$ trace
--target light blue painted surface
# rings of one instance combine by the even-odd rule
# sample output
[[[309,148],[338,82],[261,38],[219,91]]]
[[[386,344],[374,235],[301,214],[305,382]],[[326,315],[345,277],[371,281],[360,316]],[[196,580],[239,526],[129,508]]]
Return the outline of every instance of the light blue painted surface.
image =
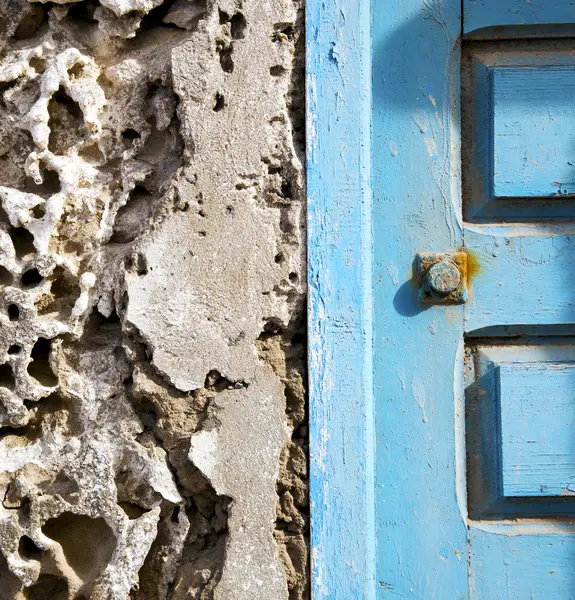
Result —
[[[537,337],[522,334],[520,341],[487,336],[468,341],[468,348],[474,360],[467,360],[465,370],[468,470],[468,492],[470,516],[474,521],[487,520],[516,519],[520,517],[562,517],[575,514],[573,497],[562,495],[543,495],[534,475],[549,478],[560,478],[564,484],[559,493],[569,485],[569,473],[574,471],[564,466],[571,459],[564,455],[574,455],[573,433],[575,426],[574,389],[575,346],[571,336],[544,335]],[[532,467],[542,461],[547,461],[546,467],[534,473]],[[547,521],[547,532],[555,531],[557,523]],[[529,488],[529,498],[521,492]],[[509,534],[517,533],[510,524]],[[539,333],[545,334],[545,329],[538,328]]]
[[[575,365],[570,363],[544,362],[540,363],[504,363],[499,368],[499,377],[501,424],[502,481],[504,496],[536,497],[557,496],[567,493],[575,494]]]
[[[575,0],[463,0],[464,10],[464,34],[488,27],[515,26],[535,25],[539,26],[551,24],[559,25],[571,23],[575,23]]]
[[[471,527],[470,533],[471,554],[470,558],[471,590],[470,597],[474,600],[575,600],[575,535],[562,533],[562,527],[557,527],[557,533],[550,533],[543,527],[536,533],[517,535],[520,526],[499,528],[500,533],[496,534]]]
[[[571,196],[575,179],[575,149],[573,142],[575,130],[570,116],[575,82],[575,58],[568,40],[537,40],[498,46],[488,43],[475,44],[464,71],[464,138],[470,142],[463,145],[465,216],[471,222],[562,220],[575,217],[575,198]]]
[[[570,499],[503,497],[499,396],[497,369],[509,363],[509,352],[520,362],[575,360],[572,344],[553,346],[545,336],[575,322],[573,285],[575,230],[557,225],[467,225],[462,233],[459,179],[459,64],[460,1],[407,0],[373,4],[369,27],[369,3],[312,0],[308,4],[308,138],[309,224],[312,564],[314,598],[448,600],[566,600],[575,597],[575,528],[556,518],[575,514]],[[412,262],[418,252],[440,252],[465,247],[479,264],[470,283],[470,302],[465,306],[421,306],[412,278]],[[529,346],[499,346],[485,329],[477,343],[490,342],[478,351],[477,371],[464,382],[463,332],[504,326],[511,330],[532,326],[543,339]],[[479,219],[526,220],[569,217],[573,207],[567,199],[560,210],[539,203],[534,209],[500,203],[496,211],[471,213]],[[567,42],[548,43],[559,51],[496,52],[498,64],[541,66],[569,64]],[[465,480],[465,441],[483,458],[483,481],[472,483],[484,504],[468,519]],[[474,135],[488,128],[492,103],[482,101],[482,118]],[[482,165],[473,185],[490,187]],[[472,94],[485,95],[490,78],[484,77]],[[476,401],[466,417],[463,388]],[[487,205],[494,195],[482,194],[478,204]],[[489,136],[485,136],[485,156],[489,156]]]
[[[575,193],[575,122],[573,118],[573,99],[575,95],[575,66],[560,67],[518,68],[502,67],[492,69],[493,109],[493,149],[494,154],[493,193],[495,197],[522,197],[557,196]]]
[[[312,531],[311,538],[313,598],[335,600],[372,600],[375,596],[375,553],[373,492],[373,445],[371,283],[370,96],[370,14],[368,0],[309,0],[306,5],[307,53],[307,131],[308,225],[310,445]]]
[[[575,287],[572,283],[575,272],[575,235],[571,228],[525,226],[478,226],[466,226],[465,233],[465,249],[474,255],[479,265],[479,271],[472,279],[469,292],[470,298],[465,311],[465,327],[468,332],[488,326],[511,325],[546,325],[575,323]]]
[[[463,306],[421,306],[417,301],[417,290],[412,280],[412,264],[418,252],[452,250],[462,245],[458,178],[459,64],[460,0],[373,2],[373,143],[374,342],[377,451],[376,492],[378,556],[377,569],[378,599],[457,600],[468,597],[466,524],[458,503],[456,465],[454,376],[462,334]]]

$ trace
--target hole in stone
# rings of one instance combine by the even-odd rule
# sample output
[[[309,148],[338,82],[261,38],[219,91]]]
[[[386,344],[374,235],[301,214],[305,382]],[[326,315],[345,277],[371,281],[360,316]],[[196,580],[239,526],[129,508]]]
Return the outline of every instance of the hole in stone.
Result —
[[[232,215],[234,213],[234,209],[233,206],[229,205],[226,208],[226,212],[228,215]]]
[[[71,80],[73,80],[84,76],[84,69],[85,65],[81,62],[76,62],[72,67],[68,69],[68,74]],[[76,102],[76,105],[79,109],[79,106]],[[80,113],[81,115],[81,110]]]
[[[136,186],[130,194],[126,204],[119,209],[115,220],[113,234],[110,241],[114,243],[126,243],[132,241],[141,234],[148,224],[149,220],[152,215],[152,206],[153,196],[144,186]]]
[[[171,23],[167,23],[163,21],[164,20],[175,0],[164,0],[163,2],[144,15],[140,23],[139,32],[160,28],[178,28],[177,26]],[[132,18],[139,14],[138,11],[132,11],[124,16],[125,19],[132,17]]]
[[[58,313],[61,319],[67,319],[70,315],[76,300],[80,294],[80,289],[76,278],[62,267],[58,266],[54,270],[52,274],[52,280],[49,293],[42,294],[36,301],[36,309],[39,315]]]
[[[139,133],[135,130],[131,128],[127,128],[122,132],[122,136],[127,139],[131,140],[138,139],[141,137]]]
[[[45,215],[45,205],[43,204],[37,204],[32,210],[32,214],[33,218],[38,219],[42,219]]]
[[[127,149],[131,147],[136,139],[140,139],[140,133],[135,130],[131,128],[126,128],[122,133],[122,141],[125,148]]]
[[[22,259],[35,253],[34,238],[32,234],[26,229],[22,227],[10,227],[9,234],[13,244],[16,256],[18,259]]]
[[[97,1],[89,0],[86,2],[80,2],[71,5],[71,7],[66,14],[68,19],[82,21],[91,24],[97,24],[97,20],[94,17],[94,12],[98,5]]]
[[[65,512],[59,516],[48,520],[41,529],[44,534],[61,545],[67,562],[84,583],[92,582],[103,570],[108,564],[115,549],[116,541],[113,531],[103,518],[94,518],[69,512]]]
[[[17,355],[21,353],[22,349],[23,348],[19,345],[11,345],[8,349],[8,354],[11,355]]]
[[[292,187],[290,182],[284,179],[282,182],[281,191],[281,195],[285,198],[292,198]]]
[[[144,276],[148,273],[147,262],[146,257],[141,253],[137,253],[133,255],[126,257],[125,262],[125,266],[128,271],[135,272],[140,276]]]
[[[25,590],[25,596],[26,600],[68,600],[68,585],[65,579],[52,575],[48,575],[41,575],[36,583]]]
[[[7,286],[11,285],[13,281],[13,277],[9,270],[3,266],[1,264],[0,267],[0,285]]]
[[[17,597],[22,584],[18,577],[12,573],[9,569],[7,561],[3,554],[0,551],[0,586],[1,584],[0,593],[0,597],[6,600],[10,600]]]
[[[37,184],[30,178],[26,179],[24,191],[33,193],[45,199],[61,191],[61,185],[59,176],[57,172],[50,169],[46,168],[41,164],[40,169],[40,173],[42,177],[42,184]]]
[[[63,86],[60,86],[58,90],[53,94],[52,99],[55,102],[65,107],[68,113],[75,118],[83,120],[83,114],[79,104],[68,95]],[[77,63],[68,71],[71,76],[74,73],[79,74],[83,69],[83,65]]]
[[[15,304],[11,304],[8,306],[7,313],[8,311],[9,320],[13,322],[18,320],[20,315],[20,311],[18,306]]]
[[[293,272],[291,272],[288,277],[289,277],[290,282],[295,283],[299,280],[297,273]]]
[[[263,341],[277,335],[283,331],[283,327],[281,323],[277,319],[273,318],[268,318],[265,322],[262,332],[260,334],[258,339]]]
[[[45,59],[44,59],[40,57],[32,57],[29,62],[29,66],[33,68],[37,73],[43,73],[45,69],[46,63]]]
[[[233,388],[232,382],[216,370],[211,370],[206,376],[204,384],[204,388],[210,391],[218,392]]]
[[[129,518],[131,520],[137,519],[144,514],[148,512],[148,511],[137,505],[127,501],[118,502],[120,507]]]
[[[49,149],[56,154],[64,154],[73,145],[80,142],[84,137],[85,130],[83,114],[79,104],[69,96],[63,86],[61,86],[52,96],[48,105],[50,134],[49,135]]]
[[[213,109],[214,112],[218,112],[222,110],[225,106],[225,101],[224,97],[221,93],[217,92],[215,96],[215,103]]]
[[[231,28],[231,35],[233,39],[241,39],[245,37],[245,30],[247,25],[247,21],[242,13],[238,12],[232,18],[230,22]]]
[[[293,23],[280,23],[275,23],[274,27],[275,33],[274,37],[274,41],[281,41],[286,39],[293,39],[295,32]]]
[[[43,552],[30,537],[25,535],[20,538],[18,551],[21,556],[26,559],[40,560],[40,558]]]
[[[44,279],[36,268],[32,268],[24,272],[21,278],[21,280],[23,287],[28,288],[34,287],[40,284]]]
[[[280,264],[282,264],[284,261],[284,257],[283,253],[278,253],[274,258],[275,263]]]
[[[279,65],[275,65],[270,68],[270,74],[274,77],[279,77],[285,74],[286,70],[283,66]]]
[[[106,160],[105,157],[97,143],[93,143],[91,144],[85,145],[79,150],[79,155],[87,161],[98,166],[103,164]]]
[[[232,46],[221,45],[221,46],[218,50],[219,53],[220,63],[222,70],[227,73],[232,73],[234,69],[234,65],[232,57]]]
[[[280,229],[282,233],[286,233],[288,234],[293,233],[295,228],[293,223],[292,223],[288,214],[286,213],[285,213],[281,215],[279,226],[280,224]]]
[[[35,343],[30,355],[32,360],[27,369],[30,376],[43,386],[48,387],[53,387],[58,384],[58,380],[49,363],[52,342],[48,339],[40,337]]]
[[[32,5],[22,9],[24,14],[22,16],[19,24],[14,34],[14,38],[18,40],[26,39],[32,37],[40,28],[47,18],[47,15],[45,11],[42,7]]]
[[[7,364],[2,364],[4,365],[0,365],[0,387],[3,387],[12,390],[15,388],[15,379],[13,371],[11,366]]]
[[[79,291],[79,287],[69,278],[64,277],[66,273],[61,267],[55,269],[54,274],[55,278],[52,283],[49,291],[56,297],[66,296],[71,294],[74,295]]]
[[[230,19],[229,15],[224,11],[220,9],[219,10],[219,24],[226,24]]]

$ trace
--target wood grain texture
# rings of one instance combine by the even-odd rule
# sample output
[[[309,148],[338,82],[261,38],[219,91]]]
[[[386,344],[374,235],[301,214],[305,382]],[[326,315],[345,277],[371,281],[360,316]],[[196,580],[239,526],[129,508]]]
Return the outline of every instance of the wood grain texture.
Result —
[[[468,458],[468,504],[473,527],[486,520],[498,521],[502,533],[502,520],[523,517],[545,518],[546,532],[557,532],[560,524],[549,518],[575,516],[575,499],[569,491],[574,472],[572,459],[575,453],[575,446],[572,442],[575,425],[575,414],[573,388],[575,384],[575,345],[571,336],[551,336],[533,337],[526,335],[517,341],[488,338],[468,342],[468,351],[474,359],[466,361],[466,443]],[[508,534],[519,534],[512,521],[507,523]],[[526,530],[521,530],[526,544],[531,543]],[[496,527],[491,533],[500,534]]]
[[[575,23],[575,0],[463,0],[464,12],[464,33],[467,34],[484,28],[514,26],[531,26],[560,25]],[[497,35],[501,32],[492,32]]]
[[[575,236],[570,228],[550,228],[491,226],[468,226],[465,230],[465,247],[475,258],[478,265],[477,272],[471,281],[470,298],[465,311],[466,332],[484,327],[503,325],[546,325],[575,323],[575,290],[572,284],[572,276],[575,271]]]
[[[558,197],[575,193],[575,124],[572,118],[575,93],[575,66],[558,67],[541,67],[495,68],[491,70],[493,118],[493,197],[517,197],[521,198],[554,196]]]
[[[312,529],[311,538],[313,597],[333,600],[370,599],[375,597],[375,555],[373,489],[373,428],[371,336],[371,274],[370,107],[370,3],[366,0],[309,0],[307,4],[307,125],[309,333],[310,444]]]
[[[499,366],[499,403],[501,418],[502,491],[504,496],[519,497],[542,497],[575,494],[575,365],[571,363],[544,362],[540,363],[505,363]]]
[[[377,443],[376,496],[378,552],[378,599],[412,598],[431,600],[457,600],[468,597],[466,524],[457,499],[458,477],[464,477],[460,468],[456,473],[457,443],[454,434],[456,385],[454,376],[462,334],[463,306],[424,306],[417,303],[417,289],[412,280],[412,263],[418,252],[440,252],[461,247],[459,179],[459,57],[458,44],[461,21],[459,0],[373,2],[373,104],[374,276],[374,371]]]
[[[470,597],[474,600],[573,600],[575,596],[575,536],[562,533],[559,527],[556,534],[544,530],[530,534],[518,534],[519,526],[513,532],[511,528],[501,528],[497,534],[473,528],[470,532],[471,553],[470,558]]]
[[[575,163],[574,130],[570,116],[575,85],[575,57],[566,40],[495,43],[475,43],[466,58],[464,69],[464,146],[463,150],[465,213],[466,220],[477,222],[549,221],[575,217],[575,198],[572,194],[575,187]]]

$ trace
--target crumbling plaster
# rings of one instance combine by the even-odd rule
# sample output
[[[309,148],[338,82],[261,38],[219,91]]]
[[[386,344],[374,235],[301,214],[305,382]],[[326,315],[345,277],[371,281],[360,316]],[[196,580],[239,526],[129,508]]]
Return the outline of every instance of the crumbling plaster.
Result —
[[[301,600],[308,598],[304,298],[304,221],[302,61],[303,9],[300,0],[60,0],[50,2],[0,0],[0,494],[0,600],[129,599]]]

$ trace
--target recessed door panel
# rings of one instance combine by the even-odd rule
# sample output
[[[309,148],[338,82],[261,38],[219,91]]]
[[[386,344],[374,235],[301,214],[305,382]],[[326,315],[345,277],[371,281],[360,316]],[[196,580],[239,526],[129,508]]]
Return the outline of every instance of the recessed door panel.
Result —
[[[538,41],[482,42],[468,44],[465,55],[463,85],[463,154],[464,214],[466,219],[473,222],[541,222],[575,220],[575,126],[571,117],[575,85],[575,58],[572,41]]]
[[[467,488],[469,512],[474,521],[497,520],[519,517],[556,517],[575,516],[575,439],[575,337],[523,337],[519,345],[515,338],[470,338],[466,345],[465,368],[467,471]]]

